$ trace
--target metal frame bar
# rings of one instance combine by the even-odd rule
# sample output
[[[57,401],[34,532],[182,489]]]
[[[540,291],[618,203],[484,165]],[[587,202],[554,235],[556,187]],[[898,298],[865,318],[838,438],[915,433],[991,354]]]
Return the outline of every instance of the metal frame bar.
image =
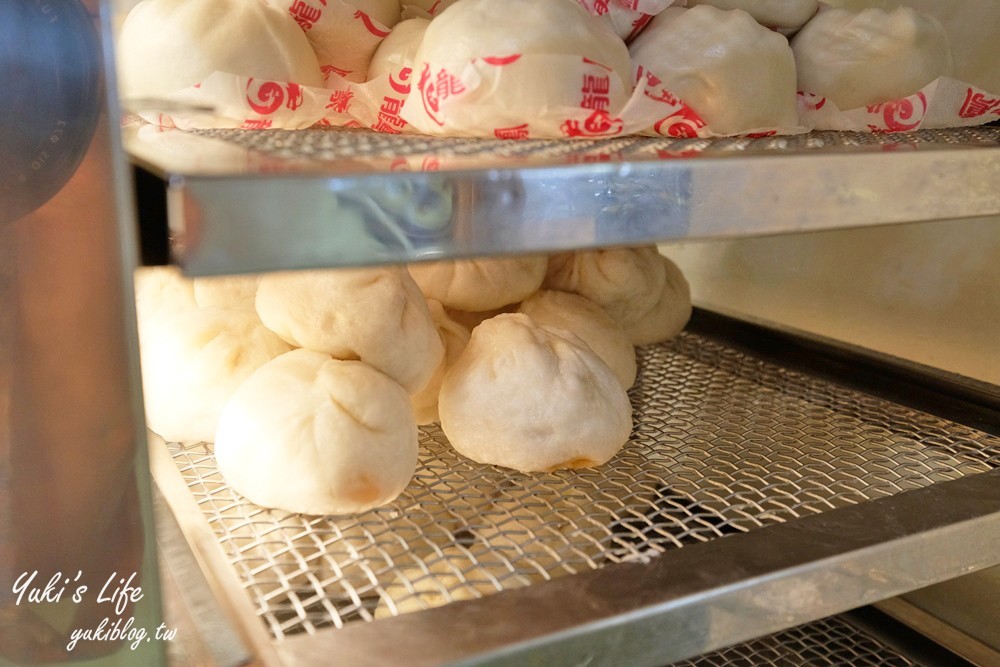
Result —
[[[303,665],[334,657],[345,664],[475,665],[662,665],[873,602],[996,564],[1000,559],[1000,469],[730,537],[660,555],[647,564],[620,564],[474,600],[371,623],[351,625],[335,632],[286,640],[275,647],[287,665]]]
[[[644,564],[619,564],[428,611],[272,642],[169,456],[162,447],[154,460],[153,472],[220,592],[228,597],[228,612],[266,664],[304,665],[333,658],[346,664],[557,664],[662,665],[884,599],[1000,563],[1000,469],[827,512],[664,553]],[[864,391],[923,408],[937,403],[948,418],[967,423],[996,418],[996,388],[976,385],[945,406],[937,400],[962,385],[961,378],[936,378],[886,356],[841,350],[820,339],[802,339],[790,332],[777,332],[705,312],[697,312],[692,328],[807,372],[845,380]],[[959,409],[972,401],[976,410],[970,413]]]
[[[166,189],[172,257],[190,276],[414,261],[437,258],[537,252],[678,240],[749,236],[1000,214],[1000,149],[993,145],[915,144],[912,151],[882,152],[883,146],[730,155],[708,154],[690,159],[631,159],[582,164],[518,162],[502,157],[459,163],[451,170],[435,172],[390,171],[383,157],[371,164],[347,156],[335,162],[269,155],[219,140],[181,132],[184,151],[170,151],[170,134],[153,144],[142,143],[132,128],[125,141],[135,163],[160,179]],[[421,201],[438,214],[430,228],[415,218],[415,207],[383,206],[386,192],[406,192],[407,201]],[[150,234],[163,235],[162,223],[149,225]]]

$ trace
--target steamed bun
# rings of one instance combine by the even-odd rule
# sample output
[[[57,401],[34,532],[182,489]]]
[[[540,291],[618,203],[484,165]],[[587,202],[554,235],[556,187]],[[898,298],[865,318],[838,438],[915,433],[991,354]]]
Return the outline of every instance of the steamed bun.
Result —
[[[175,266],[158,266],[156,267],[139,267],[134,273],[134,283],[137,315],[140,326],[161,310],[174,313],[186,310],[197,309],[199,305],[196,300],[192,280],[183,276]]]
[[[598,305],[583,297],[565,292],[544,290],[536,293],[521,304],[519,311],[529,316],[536,324],[569,330],[581,338],[612,370],[626,389],[632,386],[636,378],[637,368],[635,350],[623,328]]]
[[[400,0],[350,0],[329,3],[325,0],[265,0],[270,4],[294,17],[314,50],[325,76],[330,72],[334,72],[350,81],[364,82],[372,56],[379,44],[400,19]]]
[[[405,68],[413,68],[414,59],[422,41],[430,21],[422,18],[413,18],[401,22],[395,25],[390,33],[380,44],[374,54],[369,65],[367,76],[369,80],[374,79],[384,74],[396,74],[398,79],[398,73]]]
[[[242,308],[254,310],[256,292],[260,277],[256,275],[242,276],[199,277],[193,280],[194,297],[200,307]]]
[[[359,359],[387,374],[411,393],[425,388],[444,356],[444,349],[423,295],[404,267],[391,266],[375,268],[276,273],[262,276],[256,295],[257,312],[265,325],[290,344],[325,353],[338,359]]]
[[[873,8],[855,12],[842,9],[832,9],[821,12],[800,31],[792,41],[798,72],[798,85],[800,90],[828,98],[842,111],[903,98],[915,93],[938,77],[950,75],[953,68],[953,59],[947,35],[941,24],[934,18],[907,7],[900,7],[891,11]]]
[[[578,294],[599,305],[623,327],[633,345],[644,345],[669,339],[677,335],[689,320],[692,310],[689,286],[681,271],[673,262],[659,254],[654,245],[630,248],[616,248],[560,254],[550,258],[549,269],[544,285],[545,289],[558,290]]]
[[[819,0],[688,0],[687,5],[691,7],[697,5],[710,5],[725,10],[739,9],[748,13],[760,24],[769,28],[793,30],[800,28],[815,15],[819,7]]]
[[[445,354],[431,379],[425,388],[411,396],[417,425],[424,425],[438,421],[438,397],[441,385],[447,371],[459,357],[470,339],[470,330],[451,318],[440,303],[434,300],[427,300],[430,312],[445,349]]]
[[[617,1],[594,2],[593,0],[577,0],[592,15],[600,18],[608,23],[608,24],[620,38],[627,41],[630,36],[638,33],[651,17],[647,14],[627,6]]]
[[[215,454],[220,471],[230,486],[256,504],[306,514],[346,514],[364,511],[391,502],[406,488],[416,468],[418,449],[417,431],[407,393],[390,378],[362,362],[335,360],[324,354],[307,350],[294,350],[261,367],[243,383],[223,410],[216,437]]]
[[[416,17],[420,18],[429,19],[439,14],[448,7],[459,0],[402,0],[401,5],[402,10],[401,14],[404,19],[412,18]]]
[[[445,377],[439,397],[439,411],[442,429],[456,451],[477,462],[502,466],[525,472],[546,472],[564,468],[594,467],[605,463],[625,445],[632,428],[632,411],[628,396],[613,372],[582,340],[569,331],[537,325],[525,314],[502,314],[478,325],[461,356]]]
[[[168,307],[141,322],[139,334],[143,389],[148,427],[166,440],[184,442],[213,441],[220,415],[226,403],[245,379],[261,366],[291,349],[288,344],[263,326],[255,313],[249,310],[213,308],[172,309]]]
[[[300,29],[287,13],[259,1],[235,0],[142,0],[129,14],[122,27],[117,44],[119,82],[122,96],[132,98],[159,98],[202,82],[208,75],[216,71],[280,82],[294,82],[309,86],[322,86],[323,79],[315,53]]]
[[[539,289],[545,276],[547,267],[547,257],[543,255],[535,256],[506,257],[428,262],[409,265],[409,271],[425,296],[439,301],[446,307],[464,311],[477,312],[492,310],[521,301]]]
[[[786,38],[763,27],[741,10],[725,11],[709,5],[700,5],[689,9],[670,8],[656,16],[630,47],[635,72],[640,67],[656,76],[704,120],[711,130],[720,134],[731,134],[769,127],[789,128],[798,126],[796,75],[795,62]]]
[[[480,324],[485,321],[500,314],[517,312],[520,303],[514,303],[499,308],[486,311],[466,311],[457,309],[447,308],[446,312],[451,319],[462,325],[471,332]]]
[[[581,84],[578,78],[562,74],[565,70],[531,64],[530,56],[569,56],[575,68],[585,59],[601,66],[604,80],[600,85],[606,99],[606,112],[622,108],[631,90],[630,66],[627,48],[607,23],[587,12],[576,0],[462,0],[434,16],[415,59],[415,95],[424,104],[411,106],[407,119],[423,132],[464,136],[492,136],[497,129],[524,125],[530,136],[559,136],[560,109],[581,109]],[[461,77],[471,67],[476,68],[487,81],[468,94],[450,102],[451,90],[441,90],[438,82]]]

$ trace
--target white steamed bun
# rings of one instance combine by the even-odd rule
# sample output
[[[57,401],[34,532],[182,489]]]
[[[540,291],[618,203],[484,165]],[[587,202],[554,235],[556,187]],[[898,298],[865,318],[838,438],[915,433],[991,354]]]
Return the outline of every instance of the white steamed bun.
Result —
[[[300,29],[288,14],[257,0],[143,0],[129,14],[122,27],[117,44],[119,85],[124,98],[159,98],[202,82],[208,75],[216,71],[280,82],[294,82],[309,86],[322,86],[323,79],[315,53]]]
[[[174,313],[181,311],[198,308],[191,279],[184,277],[176,267],[168,266],[158,266],[154,267],[139,267],[134,273],[134,281],[137,315],[140,326],[162,309]]]
[[[167,307],[141,321],[139,333],[143,389],[148,427],[168,441],[193,442],[213,440],[220,415],[226,403],[243,382],[259,367],[291,349],[284,341],[263,326],[255,312],[246,309],[198,308],[175,309]]]
[[[569,330],[581,338],[612,370],[626,389],[634,384],[637,372],[635,350],[623,328],[599,306],[584,297],[566,292],[544,290],[536,293],[520,305],[519,312],[526,314],[537,324]]]
[[[446,307],[464,311],[477,312],[492,310],[521,301],[539,289],[545,276],[548,261],[545,255],[437,261],[409,264],[409,271],[425,296],[439,301]]]
[[[575,0],[461,0],[434,16],[415,59],[415,94],[423,105],[413,105],[407,119],[424,132],[465,136],[491,136],[494,130],[522,125],[531,136],[558,135],[558,131],[542,122],[553,122],[562,109],[580,110],[582,82],[552,65],[537,66],[524,59],[534,56],[570,56],[576,68],[583,58],[607,68],[601,92],[607,97],[607,112],[622,108],[631,90],[630,66],[627,48],[607,23],[592,15]],[[489,81],[451,104],[444,114],[444,95],[451,96],[450,90],[440,90],[439,82],[450,77],[460,78],[473,63]]]
[[[325,76],[332,71],[351,81],[361,82],[365,81],[369,63],[378,45],[400,18],[400,0],[346,0],[342,2],[328,2],[324,0],[265,0],[270,4],[294,17],[314,50]]]
[[[739,9],[747,12],[760,24],[769,28],[793,30],[800,28],[816,14],[819,6],[818,0],[688,0],[687,5],[691,7],[698,5],[710,5],[725,10]]]
[[[257,312],[264,324],[292,345],[322,352],[339,359],[360,359],[388,375],[412,394],[425,387],[440,363],[445,352],[425,299],[404,267],[391,266],[372,268],[264,274],[258,287],[256,299]]]
[[[711,130],[719,134],[731,134],[772,127],[789,128],[798,126],[796,75],[795,62],[786,38],[762,26],[745,12],[738,10],[725,11],[708,5],[701,5],[689,9],[670,8],[656,16],[630,47],[635,70],[641,67],[663,81],[665,87],[677,95],[703,119]]]
[[[317,351],[298,350],[282,355],[259,369],[239,387],[223,411],[216,438],[215,453],[220,472],[231,487],[258,505],[307,514],[346,514],[360,512],[389,503],[406,488],[415,470],[418,452],[417,430],[406,391],[388,377],[362,362],[337,360]]]
[[[395,25],[390,33],[380,44],[369,64],[367,76],[368,80],[374,79],[384,74],[396,74],[398,79],[398,73],[405,68],[413,68],[414,60],[430,21],[422,18],[413,18],[401,22]]]
[[[260,275],[201,277],[193,279],[194,297],[200,307],[214,307],[255,309],[255,299],[257,287],[260,280]]]
[[[431,379],[425,387],[411,396],[417,425],[424,425],[438,421],[438,399],[440,388],[446,373],[462,353],[470,338],[470,330],[450,317],[441,304],[435,300],[428,300],[428,306],[445,349],[445,354]]]
[[[442,429],[456,451],[479,463],[498,465],[525,472],[544,472],[567,468],[595,467],[606,462],[624,446],[632,429],[632,411],[628,396],[613,372],[580,338],[565,330],[536,325],[526,314],[503,314],[481,323],[473,332],[469,344],[444,379],[438,401]]]
[[[415,17],[429,19],[439,14],[448,7],[454,4],[459,0],[402,0],[401,4],[402,12],[402,17],[406,19]]]
[[[906,7],[900,7],[891,11],[873,8],[854,12],[843,9],[832,9],[821,12],[800,31],[791,42],[798,70],[798,85],[800,90],[828,98],[842,111],[903,98],[915,93],[938,77],[950,75],[953,67],[953,59],[946,31],[935,18]]]
[[[681,271],[673,262],[659,254],[654,245],[629,248],[615,248],[559,254],[551,257],[544,285],[546,289],[557,290],[578,294],[596,303],[621,325],[634,346],[664,341],[677,335],[689,320],[692,310],[689,286]]]

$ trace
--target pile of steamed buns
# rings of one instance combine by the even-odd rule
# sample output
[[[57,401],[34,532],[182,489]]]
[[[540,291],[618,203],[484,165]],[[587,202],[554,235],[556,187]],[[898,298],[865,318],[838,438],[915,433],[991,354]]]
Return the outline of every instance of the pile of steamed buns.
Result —
[[[852,11],[822,7],[817,0],[687,0],[646,3],[660,10],[654,16],[631,9],[637,3],[624,0],[417,0],[401,4],[399,0],[243,0],[143,0],[126,19],[119,41],[121,88],[127,97],[158,97],[197,84],[213,71],[321,87],[332,71],[353,82],[362,82],[407,65],[418,72],[422,63],[432,62],[458,70],[475,59],[522,54],[579,56],[600,63],[622,81],[614,103],[623,103],[639,77],[652,74],[690,107],[719,135],[766,127],[798,127],[797,90],[825,97],[844,111],[911,95],[938,77],[951,75],[953,61],[946,33],[937,20],[906,7]],[[516,110],[527,122],[557,105],[577,107],[579,99],[549,99],[544,67],[511,76],[490,92],[490,103]],[[318,10],[343,12],[343,19],[312,25],[309,20]]]
[[[397,266],[265,274],[261,276],[187,279],[171,268],[142,269],[137,275],[136,291],[143,381],[148,427],[168,441],[214,442],[218,467],[230,486],[256,504],[307,514],[350,514],[389,503],[403,491],[416,471],[419,426],[438,421],[455,450],[474,461],[530,472],[600,466],[622,449],[632,431],[632,411],[627,392],[637,376],[635,346],[667,340],[681,332],[691,313],[689,287],[679,269],[652,246],[532,256],[445,261]]]

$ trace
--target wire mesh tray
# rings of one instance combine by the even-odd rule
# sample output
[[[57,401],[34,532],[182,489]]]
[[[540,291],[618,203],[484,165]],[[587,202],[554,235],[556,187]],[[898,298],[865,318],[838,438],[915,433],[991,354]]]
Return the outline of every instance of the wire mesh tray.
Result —
[[[125,127],[125,146],[137,165],[142,233],[147,262],[174,262],[193,275],[415,261],[432,258],[541,252],[676,240],[746,236],[1000,214],[1000,127],[983,127],[882,134],[838,132],[756,138],[678,139],[633,136],[593,141],[541,140],[519,141],[391,135],[344,129],[285,131],[210,130],[192,133],[146,127]]]
[[[312,160],[334,163],[340,160],[356,160],[355,170],[369,163],[374,171],[382,167],[432,171],[448,168],[497,166],[497,160],[511,160],[505,166],[569,165],[656,159],[673,159],[699,156],[779,154],[784,155],[837,150],[890,152],[966,146],[996,147],[1000,141],[1000,127],[977,127],[899,132],[816,131],[794,135],[701,138],[697,137],[651,137],[633,136],[588,140],[533,139],[516,141],[496,139],[387,134],[364,130],[329,128],[304,131],[284,130],[260,131],[215,129],[193,131],[198,136],[217,139],[279,160]]]
[[[919,667],[914,660],[839,617],[831,617],[688,660],[673,664],[669,667],[843,667]]]
[[[474,463],[453,452],[437,425],[422,429],[420,464],[412,484],[392,505],[352,517],[309,517],[253,506],[226,486],[214,464],[210,445],[168,444],[172,459],[271,639],[278,641],[462,600],[481,597],[619,563],[650,561],[669,551],[989,471],[1000,467],[1000,438],[760,360],[709,338],[687,332],[668,344],[639,348],[639,378],[630,393],[636,421],[630,442],[614,460],[599,469],[529,475]]]

